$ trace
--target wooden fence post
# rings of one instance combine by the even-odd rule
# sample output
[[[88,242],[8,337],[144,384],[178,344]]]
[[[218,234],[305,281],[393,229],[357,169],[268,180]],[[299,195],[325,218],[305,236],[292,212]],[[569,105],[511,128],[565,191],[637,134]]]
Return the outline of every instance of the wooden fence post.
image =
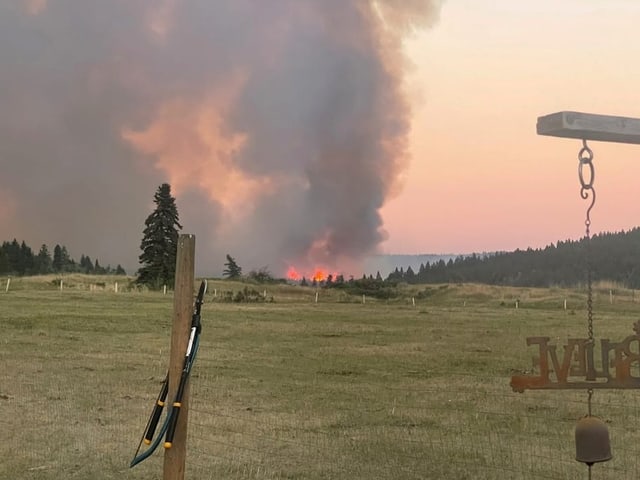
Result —
[[[183,368],[191,324],[191,317],[193,310],[195,251],[195,236],[190,234],[180,234],[177,249],[174,294],[174,306],[169,373],[169,387],[167,399],[171,403],[176,395]],[[186,461],[186,448],[188,413],[189,386],[188,381],[185,388],[172,446],[165,450],[164,459],[163,480],[184,480]]]

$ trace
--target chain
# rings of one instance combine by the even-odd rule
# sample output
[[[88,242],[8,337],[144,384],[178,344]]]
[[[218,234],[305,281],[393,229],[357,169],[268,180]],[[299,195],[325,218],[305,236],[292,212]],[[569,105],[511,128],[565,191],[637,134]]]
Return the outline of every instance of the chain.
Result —
[[[586,212],[585,227],[586,256],[587,278],[587,310],[588,332],[588,342],[592,349],[594,345],[593,320],[593,300],[592,277],[591,252],[591,246],[590,227],[591,223],[590,214],[595,203],[596,195],[593,185],[595,177],[595,171],[593,163],[594,156],[592,151],[588,146],[586,140],[582,140],[582,147],[578,154],[579,162],[579,167],[578,171],[580,184],[581,184],[580,195],[585,200],[591,197],[591,202]],[[593,389],[588,389],[588,415],[591,417]],[[589,168],[585,179],[585,167]]]

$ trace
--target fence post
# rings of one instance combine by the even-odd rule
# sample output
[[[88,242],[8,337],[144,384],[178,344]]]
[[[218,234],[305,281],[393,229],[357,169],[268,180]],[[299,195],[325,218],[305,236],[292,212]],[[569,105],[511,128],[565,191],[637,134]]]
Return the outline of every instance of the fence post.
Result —
[[[193,304],[195,251],[195,235],[181,234],[179,237],[177,250],[174,295],[174,305],[169,372],[169,389],[167,398],[171,401],[175,398],[182,372],[191,324],[191,317]],[[184,480],[186,460],[186,449],[188,410],[189,384],[186,383],[179,415],[171,448],[165,449],[164,459],[163,480]]]

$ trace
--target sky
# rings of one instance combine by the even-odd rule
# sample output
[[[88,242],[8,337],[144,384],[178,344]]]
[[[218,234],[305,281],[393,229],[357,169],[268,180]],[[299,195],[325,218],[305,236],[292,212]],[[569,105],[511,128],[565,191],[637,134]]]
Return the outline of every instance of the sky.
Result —
[[[41,243],[66,245],[74,258],[86,254],[135,271],[144,219],[153,210],[152,196],[160,182],[171,182],[186,233],[196,233],[199,271],[219,275],[228,252],[247,270],[266,267],[278,275],[293,267],[303,273],[320,266],[329,270],[355,272],[366,257],[376,253],[419,254],[487,252],[539,247],[583,235],[586,204],[580,197],[577,170],[580,141],[535,135],[536,118],[562,110],[640,117],[637,101],[640,3],[633,0],[540,0],[533,2],[462,0],[279,0],[267,3],[250,0],[164,0],[74,2],[70,0],[14,0],[0,4],[0,185],[0,239],[23,239],[36,250]],[[640,224],[640,205],[635,201],[640,169],[636,146],[594,142],[597,202],[592,214],[592,232],[628,230]]]
[[[533,2],[501,0],[449,0],[442,5],[438,23],[404,42],[414,66],[406,81],[413,98],[410,165],[405,174],[403,191],[383,207],[384,224],[389,236],[382,246],[385,252],[416,252],[459,253],[539,248],[558,241],[582,237],[587,202],[580,198],[577,171],[580,140],[535,135],[537,117],[560,111],[576,111],[639,118],[640,52],[640,2],[629,0],[540,0]],[[589,142],[594,153],[596,202],[591,217],[591,232],[627,230],[640,225],[640,150],[637,145]]]

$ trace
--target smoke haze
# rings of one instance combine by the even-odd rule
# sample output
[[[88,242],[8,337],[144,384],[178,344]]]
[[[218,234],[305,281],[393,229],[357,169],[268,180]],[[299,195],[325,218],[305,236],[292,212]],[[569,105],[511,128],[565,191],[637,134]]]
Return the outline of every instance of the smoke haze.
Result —
[[[198,271],[218,276],[228,252],[246,269],[266,267],[281,276],[291,264],[302,272],[318,264],[346,271],[375,250],[385,236],[379,210],[396,189],[406,162],[410,112],[401,87],[405,63],[400,46],[404,35],[435,22],[439,8],[438,0],[91,0],[18,0],[0,3],[0,241],[20,238],[36,249],[41,243],[66,245],[74,258],[86,253],[113,265],[120,263],[131,272],[136,269],[144,220],[153,208],[152,198],[159,183],[171,183],[185,233],[196,233]]]

